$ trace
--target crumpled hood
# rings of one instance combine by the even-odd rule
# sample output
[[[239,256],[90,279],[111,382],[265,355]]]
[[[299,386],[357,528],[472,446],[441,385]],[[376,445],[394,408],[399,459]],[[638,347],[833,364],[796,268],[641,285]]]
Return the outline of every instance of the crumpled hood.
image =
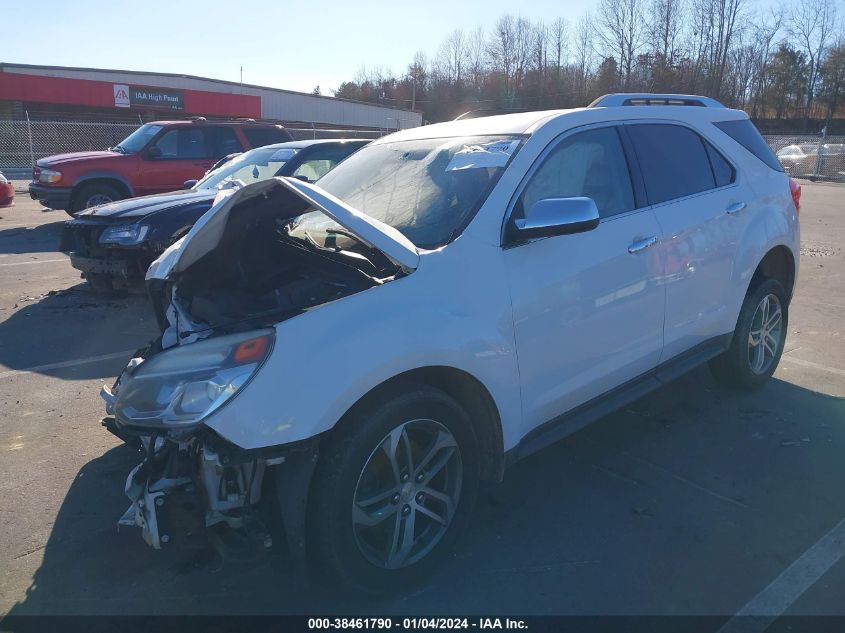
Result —
[[[415,270],[419,263],[419,252],[411,241],[394,228],[364,214],[316,186],[294,178],[275,177],[234,190],[225,190],[218,192],[216,201],[210,210],[197,221],[187,235],[169,247],[147,270],[146,280],[164,279],[187,268],[217,246],[225,230],[229,213],[234,206],[253,197],[269,193],[274,189],[281,187],[298,197],[304,203],[291,211],[291,218],[298,216],[310,206],[317,208],[371,247],[379,250],[393,262],[407,271]]]
[[[210,209],[217,192],[216,190],[202,189],[198,190],[184,190],[166,194],[159,194],[128,199],[109,203],[92,208],[76,214],[76,218],[83,218],[93,220],[100,218],[111,221],[119,220],[123,218],[135,220],[145,217],[157,212],[171,210],[191,205],[204,205]]]
[[[119,152],[105,151],[86,151],[84,152],[77,152],[54,155],[39,160],[35,163],[40,167],[52,167],[67,162],[89,159],[108,158],[122,156]]]

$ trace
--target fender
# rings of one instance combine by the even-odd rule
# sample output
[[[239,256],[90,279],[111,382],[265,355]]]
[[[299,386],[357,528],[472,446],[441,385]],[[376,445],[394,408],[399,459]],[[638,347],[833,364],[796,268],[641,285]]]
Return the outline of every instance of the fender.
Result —
[[[434,366],[453,368],[471,375],[489,391],[502,422],[504,450],[518,443],[521,425],[521,402],[511,309],[500,249],[476,243],[469,249],[447,249],[423,254],[419,268],[410,275],[315,308],[276,325],[275,351],[247,388],[236,396],[237,406],[222,408],[207,419],[205,424],[230,441],[244,448],[283,444],[317,435],[331,429],[360,398],[391,378],[411,370]],[[449,288],[442,287],[443,267],[453,273]]]
[[[118,181],[124,186],[129,193],[129,197],[135,197],[135,193],[133,188],[128,181],[128,180],[118,173],[110,170],[96,170],[92,171],[86,172],[74,181],[73,186],[75,188],[89,181],[96,180],[104,180],[106,179]]]
[[[768,171],[772,173],[766,180],[768,190],[782,190],[782,192],[758,198],[753,207],[748,209],[750,218],[741,234],[737,236],[738,241],[737,254],[732,273],[732,284],[733,292],[728,306],[737,317],[750,285],[755,272],[763,259],[769,251],[780,246],[787,248],[792,255],[794,267],[794,276],[793,285],[797,281],[799,262],[799,236],[800,230],[797,213],[789,190],[787,177],[783,174]],[[772,183],[774,179],[783,183]]]

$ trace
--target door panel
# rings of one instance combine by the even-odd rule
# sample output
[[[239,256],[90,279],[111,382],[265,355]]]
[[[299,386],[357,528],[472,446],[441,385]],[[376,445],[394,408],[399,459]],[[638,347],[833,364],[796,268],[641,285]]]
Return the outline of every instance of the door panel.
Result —
[[[655,367],[662,349],[664,306],[664,289],[657,282],[661,272],[654,249],[631,255],[627,250],[633,242],[659,235],[659,227],[650,209],[605,220],[591,232],[543,239],[505,251],[511,293],[524,406],[525,432]]]
[[[145,158],[143,174],[136,189],[137,195],[143,195],[166,192],[182,189],[185,180],[201,178],[207,169],[213,166],[216,161],[209,146],[209,140],[206,136],[204,128],[198,126],[189,128],[178,128],[167,131],[158,138],[153,145],[161,150],[161,156],[154,158]]]
[[[727,302],[731,295],[732,273],[737,244],[737,222],[726,213],[726,209],[738,199],[739,188],[728,188],[713,191],[684,200],[657,206],[654,211],[665,237],[658,248],[665,272],[662,280],[666,289],[666,318],[663,360],[667,360],[711,338],[730,331],[735,327],[736,314],[729,314]]]
[[[744,187],[736,183],[736,171],[724,157],[695,131],[679,125],[659,123],[655,124],[628,124],[627,129],[639,158],[648,197],[664,236],[657,249],[665,272],[661,280],[666,289],[666,319],[662,360],[667,360],[709,339],[733,330],[737,316],[728,307],[732,285],[733,264],[745,216],[741,213],[729,213],[745,200]]]
[[[522,388],[524,420],[524,433],[609,390],[656,367],[662,348],[664,308],[664,288],[657,283],[662,271],[655,246],[662,233],[651,209],[634,210],[633,188],[618,133],[614,127],[598,127],[570,135],[553,145],[528,181],[515,206],[514,217],[518,217],[531,202],[550,197],[588,196],[594,199],[602,219],[598,227],[588,232],[544,238],[506,248],[504,254],[512,300],[515,335]],[[631,254],[637,245],[645,247]]]

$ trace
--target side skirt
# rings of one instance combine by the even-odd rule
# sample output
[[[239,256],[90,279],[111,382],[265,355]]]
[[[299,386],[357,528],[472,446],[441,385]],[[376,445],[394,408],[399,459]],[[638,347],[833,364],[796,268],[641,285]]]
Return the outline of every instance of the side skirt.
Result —
[[[667,361],[663,362],[653,369],[541,425],[530,432],[514,447],[505,453],[505,465],[508,466],[523,458],[580,430],[595,421],[606,416],[635,401],[654,390],[674,380],[720,354],[730,347],[733,334],[732,332],[705,341]]]

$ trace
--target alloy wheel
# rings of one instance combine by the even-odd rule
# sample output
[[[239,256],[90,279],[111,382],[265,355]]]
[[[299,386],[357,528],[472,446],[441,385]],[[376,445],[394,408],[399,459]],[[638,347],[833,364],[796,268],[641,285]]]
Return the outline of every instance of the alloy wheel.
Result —
[[[428,419],[416,419],[401,424],[384,437],[366,461],[355,488],[352,509],[352,521],[355,540],[360,551],[369,562],[384,569],[399,569],[413,564],[430,553],[448,530],[458,504],[462,482],[462,466],[459,446],[451,432],[439,422]]]
[[[112,198],[107,195],[103,194],[96,194],[89,197],[86,202],[85,208],[88,208],[108,203],[113,201]]]
[[[751,370],[758,375],[766,373],[772,365],[782,341],[783,325],[781,302],[775,294],[766,294],[758,305],[752,318],[748,341],[748,359]]]

